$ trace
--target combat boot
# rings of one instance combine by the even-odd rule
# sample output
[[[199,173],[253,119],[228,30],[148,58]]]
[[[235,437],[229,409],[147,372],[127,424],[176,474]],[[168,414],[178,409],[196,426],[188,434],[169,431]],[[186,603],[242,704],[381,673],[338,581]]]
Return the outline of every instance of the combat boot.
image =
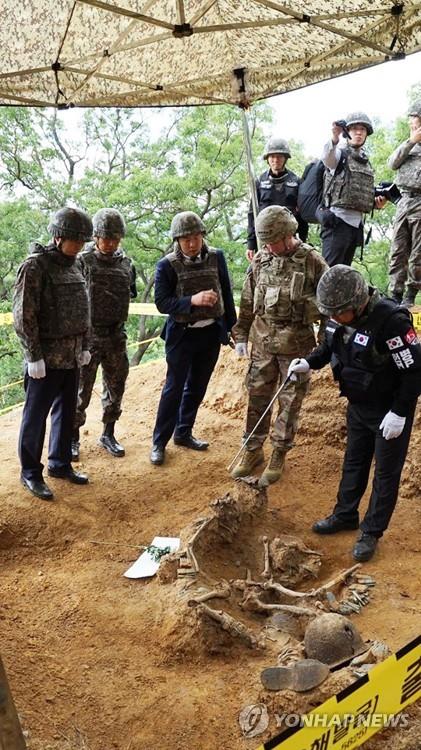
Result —
[[[72,435],[71,442],[71,462],[79,462],[80,438],[79,433],[79,429],[75,429]]]
[[[251,476],[254,468],[264,461],[264,455],[262,447],[254,450],[245,450],[241,459],[231,473],[232,478],[237,478]]]
[[[115,422],[111,422],[104,425],[104,430],[102,435],[99,439],[99,444],[103,446],[109,453],[115,457],[123,457],[125,454],[125,450],[123,446],[116,441],[114,434],[114,430]]]
[[[271,458],[262,475],[258,483],[260,487],[265,487],[278,481],[283,473],[285,461],[285,451],[279,448],[274,448],[272,452]]]

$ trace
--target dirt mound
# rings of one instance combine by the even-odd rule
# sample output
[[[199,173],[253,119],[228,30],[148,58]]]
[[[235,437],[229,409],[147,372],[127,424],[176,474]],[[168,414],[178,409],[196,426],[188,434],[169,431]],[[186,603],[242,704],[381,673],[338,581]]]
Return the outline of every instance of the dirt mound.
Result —
[[[235,660],[221,652],[204,660],[192,643],[191,619],[195,612],[187,607],[179,617],[174,585],[124,579],[122,575],[139,553],[139,545],[149,544],[155,535],[174,536],[207,513],[210,502],[232,491],[233,483],[225,469],[240,445],[246,400],[243,381],[247,365],[227,349],[219,361],[197,423],[196,434],[212,444],[205,454],[170,445],[165,466],[155,467],[149,463],[150,441],[166,363],[151,362],[130,372],[123,413],[115,432],[126,448],[125,459],[114,459],[96,444],[101,430],[99,388],[95,392],[82,438],[80,468],[90,475],[90,485],[78,488],[59,480],[49,480],[57,498],[52,504],[35,500],[20,486],[16,446],[21,412],[10,413],[1,419],[2,439],[0,450],[2,497],[0,520],[0,635],[3,657],[19,713],[28,734],[28,750],[144,750],[155,745],[173,750],[224,748],[250,750],[276,732],[274,712],[277,697],[263,692],[258,675],[269,664],[263,651],[238,648]],[[313,521],[331,511],[337,489],[345,435],[344,407],[328,372],[314,377],[312,390],[305,403],[295,448],[289,454],[283,481],[269,488],[265,528],[256,526],[256,535],[299,537],[309,547],[322,553],[321,579],[352,564],[349,552],[356,534],[344,533],[333,539],[316,538],[310,529]],[[371,603],[354,619],[364,639],[379,638],[396,650],[414,637],[419,629],[417,558],[421,467],[418,459],[421,436],[419,411],[397,506],[392,523],[373,560],[363,568],[377,579]],[[228,560],[220,545],[209,573],[222,582],[262,564],[262,549],[240,535]],[[266,702],[270,715],[269,731],[255,739],[244,740],[237,721],[242,708],[260,700]],[[415,738],[421,734],[413,708],[411,729],[400,734],[391,730],[365,744],[366,750],[413,750]],[[334,682],[320,686],[317,702],[336,690]]]

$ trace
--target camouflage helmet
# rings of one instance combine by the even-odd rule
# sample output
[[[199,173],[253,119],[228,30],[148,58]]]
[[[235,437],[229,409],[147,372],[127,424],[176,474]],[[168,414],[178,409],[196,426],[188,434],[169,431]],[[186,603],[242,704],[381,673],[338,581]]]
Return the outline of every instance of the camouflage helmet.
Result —
[[[274,205],[263,209],[257,217],[256,224],[256,233],[260,241],[264,244],[273,243],[295,234],[298,227],[298,223],[291,211],[283,206]]]
[[[367,131],[367,135],[373,135],[373,126],[372,122],[366,113],[359,111],[353,112],[347,115],[346,119],[346,123],[347,129],[353,125],[361,124],[365,127]]]
[[[118,239],[125,236],[126,232],[125,222],[119,211],[109,208],[104,208],[97,211],[93,217],[92,221],[93,225],[93,235],[97,237],[114,239]]]
[[[77,208],[65,207],[58,210],[53,216],[48,226],[48,231],[53,237],[57,237],[79,241],[88,241],[92,239],[92,233],[93,229],[92,222],[88,214]]]
[[[281,138],[275,137],[271,137],[268,141],[266,145],[263,157],[266,161],[269,155],[278,154],[284,155],[289,159],[291,155],[288,143],[287,141]]]
[[[196,213],[189,211],[184,211],[175,215],[171,223],[170,233],[173,240],[192,234],[196,234],[200,233],[204,235],[206,234],[206,229],[200,217]]]
[[[412,103],[408,111],[408,116],[416,116],[421,118],[421,99],[418,99]]]
[[[321,313],[329,317],[343,312],[347,310],[358,310],[367,301],[369,294],[367,283],[361,274],[356,270],[346,265],[338,264],[325,271],[318,284],[316,293],[317,305]]]
[[[320,615],[310,622],[305,631],[304,638],[304,645],[307,658],[316,659],[321,662],[332,666],[363,652],[367,649],[358,631],[349,619],[339,614],[330,612]]]

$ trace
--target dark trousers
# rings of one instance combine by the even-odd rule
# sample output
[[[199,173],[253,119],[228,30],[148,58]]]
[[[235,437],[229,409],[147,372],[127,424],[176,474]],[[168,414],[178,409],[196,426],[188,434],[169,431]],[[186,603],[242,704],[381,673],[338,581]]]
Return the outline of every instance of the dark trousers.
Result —
[[[53,369],[47,368],[45,377],[40,379],[34,379],[25,374],[25,387],[26,395],[21,424],[18,447],[22,470],[22,475],[28,479],[41,479],[44,466],[41,462],[41,458],[45,436],[47,418],[51,409],[51,423],[48,458],[48,467],[56,469],[67,469],[71,467],[71,440],[76,406],[79,372],[78,368],[68,369]]]
[[[321,228],[320,235],[322,242],[322,256],[330,267],[339,264],[351,265],[353,260],[356,248],[363,245],[363,228],[362,224],[358,227],[351,226],[329,211]]]
[[[160,401],[153,436],[153,443],[162,447],[166,445],[173,434],[179,437],[190,435],[195,421],[198,409],[205,395],[208,384],[218,358],[220,349],[220,330],[217,324],[202,328],[188,328],[175,346],[167,348],[166,358],[167,364],[167,374]]]
[[[399,437],[388,440],[383,439],[379,426],[387,410],[374,408],[370,406],[349,404],[347,412],[347,445],[343,464],[342,477],[338,492],[337,503],[332,513],[344,520],[358,521],[358,510],[361,499],[367,487],[373,456],[375,460],[375,468],[371,494],[367,511],[360,527],[362,531],[379,538],[387,528],[397,501],[401,474],[404,464],[409,444],[416,403],[408,417],[407,415],[404,429]]]

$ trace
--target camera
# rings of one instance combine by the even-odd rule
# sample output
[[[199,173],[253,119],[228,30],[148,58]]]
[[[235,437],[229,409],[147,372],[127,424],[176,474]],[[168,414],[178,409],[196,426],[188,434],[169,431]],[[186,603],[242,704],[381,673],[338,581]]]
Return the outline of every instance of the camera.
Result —
[[[395,183],[390,182],[386,181],[379,182],[379,184],[375,186],[375,197],[384,197],[388,200],[395,204],[397,204],[402,196],[398,188]]]
[[[342,128],[342,136],[348,139],[351,137],[347,128],[346,121],[342,119],[336,121],[335,120],[333,124],[337,126]]]

